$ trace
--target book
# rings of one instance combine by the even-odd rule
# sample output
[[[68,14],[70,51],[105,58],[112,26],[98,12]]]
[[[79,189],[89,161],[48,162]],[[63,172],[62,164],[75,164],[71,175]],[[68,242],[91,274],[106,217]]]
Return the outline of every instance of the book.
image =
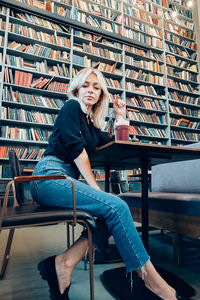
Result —
[[[35,87],[37,85],[42,82],[43,78],[42,76],[32,82],[31,87]]]

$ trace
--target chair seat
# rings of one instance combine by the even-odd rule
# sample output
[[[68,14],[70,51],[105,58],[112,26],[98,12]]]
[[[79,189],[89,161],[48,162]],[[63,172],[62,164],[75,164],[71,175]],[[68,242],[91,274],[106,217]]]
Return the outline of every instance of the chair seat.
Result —
[[[199,217],[200,215],[200,194],[173,193],[149,192],[148,197],[149,195],[149,208],[150,210],[154,210],[180,214],[195,216]],[[117,195],[122,199],[131,207],[141,208],[141,193],[124,193]]]
[[[73,222],[74,215],[73,210],[68,209],[64,208],[55,208],[43,207],[34,204],[16,207],[7,207],[6,214],[3,218],[2,225],[2,229],[19,226],[34,225],[38,225],[39,223],[43,224],[52,222],[53,223],[72,220]],[[94,229],[96,228],[95,218],[91,215],[85,211],[77,210],[77,221],[81,220],[86,222],[91,227]]]

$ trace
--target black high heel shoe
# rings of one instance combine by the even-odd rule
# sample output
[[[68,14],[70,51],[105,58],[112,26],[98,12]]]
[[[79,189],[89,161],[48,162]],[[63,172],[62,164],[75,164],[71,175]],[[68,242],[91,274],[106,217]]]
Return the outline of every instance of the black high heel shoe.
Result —
[[[55,266],[55,260],[56,256],[52,256],[42,261],[38,264],[38,269],[43,280],[47,280],[49,286],[50,298],[53,300],[69,300],[69,296],[68,295],[71,283],[67,288],[66,288],[63,294],[61,294],[59,289],[57,276]]]

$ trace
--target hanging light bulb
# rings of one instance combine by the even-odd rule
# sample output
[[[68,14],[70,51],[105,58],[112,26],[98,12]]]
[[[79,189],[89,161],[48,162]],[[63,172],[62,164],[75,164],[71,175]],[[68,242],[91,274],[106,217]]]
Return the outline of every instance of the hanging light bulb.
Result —
[[[191,0],[189,0],[187,3],[188,8],[191,8],[193,5],[193,1]]]
[[[173,11],[172,14],[171,14],[173,19],[175,19],[177,16],[177,12],[175,11]]]

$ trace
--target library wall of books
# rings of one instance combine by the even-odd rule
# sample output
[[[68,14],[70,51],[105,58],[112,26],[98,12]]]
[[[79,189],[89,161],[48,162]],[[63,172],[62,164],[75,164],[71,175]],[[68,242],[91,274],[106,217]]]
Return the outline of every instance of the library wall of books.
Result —
[[[198,47],[196,25],[200,26],[193,17],[193,7],[188,7],[191,1],[181,0],[47,0],[9,0],[0,2],[0,70],[1,74],[0,105],[1,120],[0,125],[0,155],[1,177],[9,177],[8,160],[8,149],[15,149],[21,163],[28,167],[32,167],[40,158],[45,149],[58,112],[67,98],[66,94],[70,80],[84,67],[93,67],[102,71],[106,79],[110,97],[108,120],[113,118],[112,105],[114,96],[118,94],[126,102],[126,116],[130,121],[130,137],[136,137],[142,142],[172,145],[185,145],[200,141],[200,112]]]

